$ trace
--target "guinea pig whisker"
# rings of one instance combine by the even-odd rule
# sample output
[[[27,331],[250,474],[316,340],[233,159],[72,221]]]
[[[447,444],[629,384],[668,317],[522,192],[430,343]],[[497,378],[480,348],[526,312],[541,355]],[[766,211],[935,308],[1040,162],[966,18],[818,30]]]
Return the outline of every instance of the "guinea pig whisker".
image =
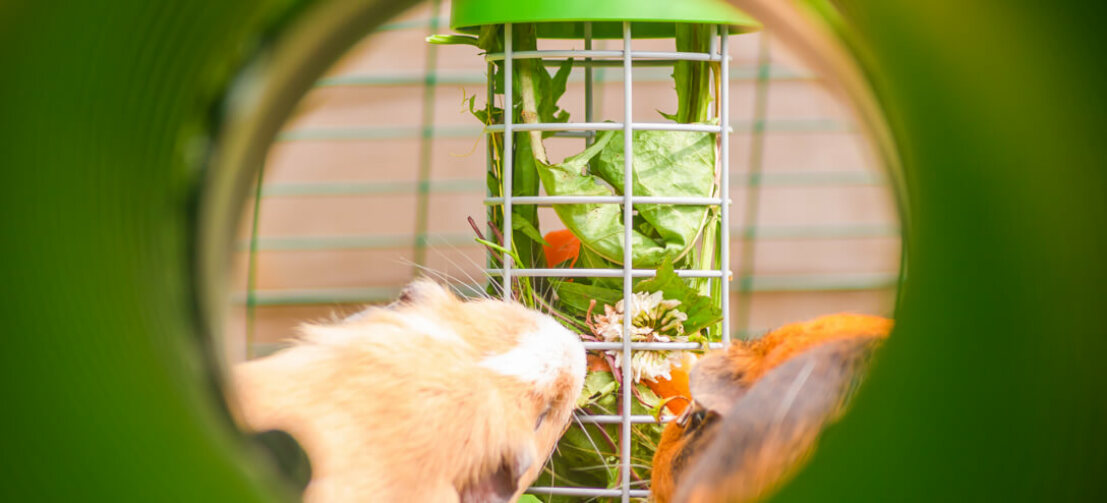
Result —
[[[442,271],[435,269],[409,261],[405,262],[419,270],[424,272],[448,285],[457,285],[458,288],[465,288],[473,292],[477,295],[483,297],[484,293],[474,286],[462,280]]]
[[[445,244],[459,253],[459,255],[469,262],[475,270],[484,272],[485,265],[480,264],[471,257],[463,253],[454,245],[450,243]],[[502,297],[504,292],[502,284],[496,281],[492,281],[486,277],[485,282],[493,286],[493,288],[497,291],[499,296]],[[480,284],[481,282],[474,279],[474,283]]]
[[[571,416],[580,428],[586,438],[603,464],[605,470],[610,470],[610,467],[598,446],[595,442],[582,421],[574,414]],[[599,431],[610,440],[610,438],[603,429],[602,427],[598,427]],[[614,448],[614,442],[609,442],[613,448]]]
[[[459,287],[464,286],[471,286],[464,279],[448,272],[448,270],[438,269],[434,269],[427,266],[423,266],[423,270],[434,270],[438,276],[446,278],[447,283],[458,285]],[[449,259],[442,251],[435,248],[432,248],[438,256],[443,258],[452,266],[457,267],[453,260]]]
[[[438,248],[435,248],[435,252],[442,258],[468,278],[472,285],[478,285],[482,282],[479,281],[468,272],[466,268],[456,262]],[[465,258],[473,266],[478,270],[484,269],[480,265],[475,262],[472,258],[464,254],[464,252],[455,245],[442,239],[442,245],[448,247],[458,255]],[[483,289],[475,288],[473,289],[479,291],[478,296],[486,299],[491,297]]]
[[[556,484],[557,479],[555,463],[553,457],[551,456],[548,461],[548,464],[550,468],[551,480]],[[556,452],[560,455],[559,441],[554,444]],[[546,502],[550,503],[553,495],[547,494],[546,497]]]

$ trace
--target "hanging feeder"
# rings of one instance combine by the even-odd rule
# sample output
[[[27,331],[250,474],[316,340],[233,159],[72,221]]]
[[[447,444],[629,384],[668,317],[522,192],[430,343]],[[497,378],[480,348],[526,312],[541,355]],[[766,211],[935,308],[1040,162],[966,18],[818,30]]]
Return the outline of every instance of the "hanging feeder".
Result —
[[[648,497],[647,476],[631,464],[649,464],[649,437],[660,432],[661,413],[681,410],[686,396],[663,396],[685,384],[673,369],[688,370],[687,351],[728,343],[730,328],[727,312],[729,287],[728,148],[728,35],[759,29],[760,24],[724,3],[711,1],[540,1],[454,0],[450,28],[465,35],[432,36],[430,42],[470,44],[481,48],[489,69],[484,107],[469,99],[470,110],[483,124],[487,142],[488,232],[478,234],[489,250],[487,273],[495,279],[495,292],[552,314],[583,337],[592,362],[577,416],[580,422],[561,441],[562,471],[585,459],[572,453],[588,432],[610,441],[610,453],[596,447],[596,469],[574,471],[572,478],[546,472],[528,492],[535,494],[631,499]],[[633,117],[633,87],[635,67],[672,66],[678,108],[654,117]],[[593,69],[597,67],[621,67],[623,71],[623,117],[594,117]],[[558,106],[573,69],[583,68],[584,116],[582,122]],[[581,138],[580,152],[555,163],[546,155],[545,137]],[[635,51],[632,42],[635,38],[674,39],[676,51]],[[544,50],[544,39],[582,40],[583,50]],[[561,222],[538,222],[538,206],[551,206]],[[614,50],[592,48],[596,39],[622,39],[621,47]],[[654,429],[636,438],[631,424],[651,425]]]

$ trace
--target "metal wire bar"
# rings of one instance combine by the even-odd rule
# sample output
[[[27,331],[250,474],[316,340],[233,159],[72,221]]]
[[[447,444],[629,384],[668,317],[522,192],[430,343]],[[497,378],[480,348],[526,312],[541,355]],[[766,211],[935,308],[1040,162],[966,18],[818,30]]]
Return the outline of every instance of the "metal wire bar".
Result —
[[[517,196],[512,198],[512,204],[548,206],[559,204],[624,204],[628,198],[623,196]],[[681,205],[718,206],[723,203],[720,199],[705,197],[680,197],[658,196],[637,196],[629,198],[635,204],[660,204]],[[486,205],[497,205],[504,202],[504,198],[494,197],[483,200]]]
[[[704,345],[699,343],[689,342],[632,342],[631,345],[632,350],[693,350],[704,349]],[[583,343],[586,350],[614,350],[621,349],[623,343],[619,342],[591,342],[587,341]],[[723,348],[722,343],[709,343],[707,347],[713,349]]]
[[[635,51],[631,52],[606,50],[537,50],[535,51],[519,51],[512,53],[510,57],[516,59],[578,58],[585,57],[596,59],[630,59],[640,64],[644,60],[664,60],[669,63],[677,61],[719,61],[720,56],[715,54],[688,52],[662,51]],[[485,55],[486,61],[501,61],[507,58],[506,53],[489,53]]]
[[[661,351],[684,350],[692,350],[703,349],[703,345],[695,343],[632,343],[632,350],[639,351]],[[616,350],[621,349],[621,343],[606,343],[584,342],[585,350]],[[287,347],[290,343],[268,342],[254,342],[252,344],[255,349],[255,355],[260,355],[255,348],[282,347]],[[721,343],[709,343],[708,349],[720,349],[723,347]],[[460,287],[454,289],[460,294],[471,293]],[[668,421],[669,416],[663,416],[662,421]],[[597,417],[591,416],[581,415],[580,417]],[[621,417],[616,414],[609,417]]]
[[[633,76],[631,44],[631,23],[627,20],[623,25],[623,49],[622,53],[624,73],[624,183],[623,192],[624,196],[623,277],[623,296],[625,304],[623,318],[622,356],[623,382],[620,390],[622,397],[622,414],[626,419],[631,416],[633,394],[631,337],[633,302],[632,260],[633,184],[633,133],[632,86]],[[620,450],[622,503],[630,503],[630,481],[631,469],[630,464],[632,428],[629,419],[621,422]]]
[[[590,415],[582,414],[573,416],[582,423],[595,424],[621,424],[625,418],[620,415]],[[663,424],[673,420],[674,416],[664,416],[660,419],[654,417],[650,415],[634,415],[629,418],[630,424]]]
[[[512,51],[513,47],[513,28],[512,23],[505,23],[504,28],[505,53],[507,57],[504,61],[504,93],[503,114],[504,126],[502,162],[502,183],[504,199],[503,206],[502,232],[504,241],[503,246],[510,251],[514,250],[513,239],[512,214],[513,204],[512,200],[513,182],[513,138],[514,134],[513,125],[514,114],[513,81],[514,80]],[[502,259],[502,290],[505,300],[512,300],[511,268],[513,260],[510,253],[504,253]]]
[[[720,184],[721,198],[727,201],[720,211],[720,219],[721,235],[718,240],[719,252],[719,261],[723,284],[720,290],[720,306],[725,314],[721,322],[722,340],[724,346],[729,346],[731,339],[729,308],[730,279],[730,224],[729,214],[730,206],[729,187],[729,128],[720,128]],[[726,26],[716,27],[720,34],[719,42],[720,50],[720,76],[721,82],[719,88],[719,124],[729,124],[729,85],[724,76],[729,74],[728,36]]]
[[[487,183],[487,179],[495,170],[496,143],[493,135],[483,135],[482,138],[485,142],[485,152],[486,166],[484,180],[476,180],[483,188],[486,197],[492,196],[493,186]],[[494,83],[495,63],[486,62],[486,81],[485,85],[486,99],[485,107],[489,117],[491,117],[495,101],[495,87]],[[494,219],[496,208],[488,206],[485,210],[485,217],[486,233],[490,235],[494,233]],[[485,253],[484,256],[486,268],[496,266],[492,253]],[[484,287],[486,291],[493,290],[493,279],[489,277],[485,281]]]
[[[531,494],[572,496],[597,498],[595,497],[617,497],[625,494],[637,498],[645,498],[649,497],[649,490],[630,489],[625,492],[621,489],[588,488],[568,487],[547,487],[533,486],[527,489],[526,493]]]
[[[584,123],[542,123],[520,124],[513,126],[514,131],[614,131],[626,129],[622,123],[614,122],[586,122]],[[637,123],[632,125],[634,130],[677,131],[718,133],[724,128],[716,125],[669,123]],[[484,128],[484,133],[497,133],[504,131],[504,125],[489,125]]]
[[[585,123],[594,123],[593,110],[593,68],[591,64],[593,61],[590,57],[586,57],[584,71],[585,111]],[[586,51],[592,51],[592,22],[584,22],[584,46]],[[595,131],[587,131],[585,143],[587,148],[593,144],[595,135]]]
[[[571,268],[567,269],[555,268],[542,269],[518,268],[513,270],[512,274],[521,277],[566,277],[619,278],[626,276],[631,278],[652,277],[656,275],[656,270],[650,269],[629,269]],[[721,277],[722,273],[716,270],[705,270],[694,269],[690,270],[675,270],[678,276],[688,278],[716,278]],[[492,268],[485,271],[488,275],[502,275],[503,270]]]
[[[621,60],[617,59],[596,59],[586,64],[584,61],[573,58],[572,61],[574,67],[586,67],[590,66],[594,68],[621,68]],[[635,62],[636,69],[664,67],[670,67],[679,60],[667,59],[649,59],[645,60],[639,60]],[[551,67],[558,67],[570,58],[550,58],[541,60],[544,66]],[[652,79],[646,82],[657,82]]]

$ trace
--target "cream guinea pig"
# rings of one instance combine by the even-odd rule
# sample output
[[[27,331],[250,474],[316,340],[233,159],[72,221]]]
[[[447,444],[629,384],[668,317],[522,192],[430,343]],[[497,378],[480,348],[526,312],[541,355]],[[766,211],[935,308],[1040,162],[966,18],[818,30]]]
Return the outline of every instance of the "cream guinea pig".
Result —
[[[312,477],[303,497],[310,502],[498,502],[515,500],[537,476],[569,421],[586,374],[585,350],[579,338],[548,316],[527,309],[518,304],[488,299],[463,301],[432,281],[418,280],[407,287],[396,302],[387,307],[374,307],[335,323],[304,325],[294,346],[267,357],[239,364],[231,374],[238,415],[249,430],[281,429],[299,440],[311,461]]]

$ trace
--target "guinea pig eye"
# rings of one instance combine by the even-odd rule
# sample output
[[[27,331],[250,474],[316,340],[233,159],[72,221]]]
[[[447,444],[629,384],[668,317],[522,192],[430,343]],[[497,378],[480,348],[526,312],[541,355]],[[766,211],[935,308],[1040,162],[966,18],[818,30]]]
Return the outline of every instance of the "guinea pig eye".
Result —
[[[548,405],[544,411],[538,416],[535,425],[535,430],[539,429],[550,411],[552,407]]]
[[[678,425],[685,429],[685,434],[694,431],[700,427],[707,418],[709,411],[694,401],[675,421]]]
[[[702,424],[706,417],[707,411],[703,409],[696,410],[690,415],[688,423],[688,428],[693,429],[698,428]]]

